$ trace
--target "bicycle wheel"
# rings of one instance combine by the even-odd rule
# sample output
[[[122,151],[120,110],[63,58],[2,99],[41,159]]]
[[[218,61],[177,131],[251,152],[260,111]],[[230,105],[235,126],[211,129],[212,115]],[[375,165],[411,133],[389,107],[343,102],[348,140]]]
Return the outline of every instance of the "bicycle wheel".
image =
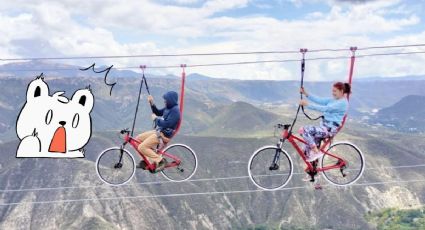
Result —
[[[282,188],[287,185],[291,178],[293,173],[293,164],[291,159],[289,155],[286,151],[279,148],[275,146],[264,146],[256,151],[251,157],[248,164],[248,175],[251,180],[258,188],[266,190],[277,190]],[[277,162],[277,167],[272,167],[273,161],[277,152],[279,155],[279,159]]]
[[[134,175],[135,174],[136,166],[134,158],[131,153],[127,150],[119,147],[113,147],[103,151],[98,157],[96,163],[96,171],[100,179],[105,183],[116,186],[125,184],[125,183],[129,182]]]
[[[198,164],[197,157],[194,151],[189,147],[183,144],[174,144],[167,147],[163,152],[177,158],[181,160],[180,164],[177,166],[173,166],[167,167],[161,171],[162,175],[167,179],[171,181],[178,182],[182,182],[187,180],[191,178],[195,174]],[[164,158],[168,161],[168,164],[172,164],[176,160],[164,154]]]
[[[345,186],[350,185],[354,183],[362,176],[365,166],[365,161],[362,153],[359,148],[352,144],[348,142],[339,142],[331,145],[327,151],[327,152],[340,158],[344,160],[346,164],[343,168],[344,176],[340,168],[332,169],[324,171],[322,173],[327,181],[332,184],[338,186]],[[334,157],[325,154],[321,161],[321,168],[339,164],[340,160]]]

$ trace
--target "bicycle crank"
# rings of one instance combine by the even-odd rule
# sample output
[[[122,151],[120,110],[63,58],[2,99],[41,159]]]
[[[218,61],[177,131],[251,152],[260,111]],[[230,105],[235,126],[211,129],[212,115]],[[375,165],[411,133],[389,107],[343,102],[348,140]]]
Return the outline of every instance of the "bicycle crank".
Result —
[[[340,169],[340,171],[343,177],[346,177],[347,175],[348,174],[344,173],[344,169],[346,169],[346,166],[342,166]]]

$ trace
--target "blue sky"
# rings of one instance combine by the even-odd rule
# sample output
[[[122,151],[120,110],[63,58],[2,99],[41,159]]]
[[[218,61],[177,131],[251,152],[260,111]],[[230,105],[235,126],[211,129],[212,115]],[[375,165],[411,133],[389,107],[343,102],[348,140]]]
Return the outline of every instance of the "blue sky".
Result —
[[[127,0],[120,1],[106,0],[85,1],[81,0],[48,1],[39,0],[29,1],[17,0],[0,4],[0,58],[47,56],[82,56],[206,52],[223,52],[269,50],[297,50],[303,47],[312,49],[321,48],[342,48],[352,46],[364,47],[368,46],[425,43],[425,0],[410,1],[392,0],[246,0]],[[188,70],[211,76],[244,79],[297,79],[299,66],[295,63],[269,63],[260,65],[202,68]],[[425,71],[422,67],[425,55],[411,55],[413,56],[371,58],[367,60],[359,60],[356,73],[359,77],[376,76],[386,76],[423,75]],[[101,64],[120,66],[136,66],[140,64],[155,65],[173,65],[181,63],[193,64],[206,63],[299,58],[299,55],[253,55],[249,56],[203,57],[103,60]],[[311,80],[337,79],[346,75],[347,61],[325,61],[308,63]],[[94,60],[85,60],[78,63],[67,61],[63,63],[86,65]],[[161,74],[176,73],[172,68],[154,72]],[[392,51],[420,51],[419,47]]]

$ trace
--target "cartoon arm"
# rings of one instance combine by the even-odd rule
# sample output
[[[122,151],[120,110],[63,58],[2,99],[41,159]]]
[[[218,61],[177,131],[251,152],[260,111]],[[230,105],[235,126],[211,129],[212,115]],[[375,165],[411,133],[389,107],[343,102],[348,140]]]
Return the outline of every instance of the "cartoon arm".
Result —
[[[32,134],[27,136],[22,139],[17,149],[17,152],[16,157],[35,157],[39,156],[37,154],[41,152],[41,142],[39,138],[38,139],[38,134],[34,128],[34,130]]]

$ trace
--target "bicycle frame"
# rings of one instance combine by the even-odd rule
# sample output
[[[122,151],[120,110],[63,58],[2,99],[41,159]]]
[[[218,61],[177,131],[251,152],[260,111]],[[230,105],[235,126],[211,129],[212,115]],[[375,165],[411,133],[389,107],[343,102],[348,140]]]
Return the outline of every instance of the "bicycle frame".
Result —
[[[138,149],[139,144],[141,144],[141,142],[134,138],[130,136],[131,135],[127,132],[123,138],[124,139],[124,143],[122,144],[122,148],[124,148],[127,143],[131,143],[129,144],[134,148],[141,158],[145,161],[146,165],[146,170],[153,171],[156,169],[156,165],[153,163],[149,162],[149,161],[146,156],[143,155]],[[173,162],[169,162],[165,167],[166,168],[174,167],[178,167],[182,160],[175,156],[164,151],[166,145],[165,144],[162,148],[157,150],[156,152],[161,155],[166,156],[174,160]]]
[[[308,161],[304,153],[304,152],[298,143],[305,144],[307,144],[304,140],[297,136],[293,135],[292,131],[289,130],[289,126],[287,124],[285,127],[284,125],[284,129],[282,132],[281,137],[277,146],[281,150],[285,141],[286,140],[290,141],[289,142],[297,152],[307,166],[307,170],[311,172],[319,172],[326,171],[331,169],[335,169],[344,167],[346,165],[346,161],[345,160],[330,153],[325,150],[326,148],[330,146],[331,140],[327,139],[321,146],[319,150],[324,154],[339,160],[338,161],[338,163],[334,165],[325,167],[319,168],[314,167],[312,163]],[[276,164],[279,158],[278,153],[277,153],[273,162]]]

